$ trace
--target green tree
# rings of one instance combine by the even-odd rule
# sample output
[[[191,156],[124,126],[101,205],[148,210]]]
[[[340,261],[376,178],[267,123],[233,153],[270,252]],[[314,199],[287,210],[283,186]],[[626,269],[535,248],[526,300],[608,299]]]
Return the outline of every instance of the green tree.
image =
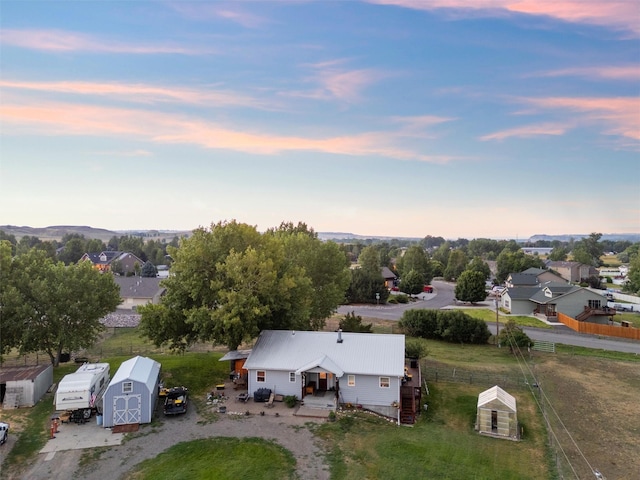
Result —
[[[284,243],[274,235],[260,234],[255,227],[232,221],[212,225],[210,229],[201,228],[194,231],[192,236],[182,240],[178,249],[169,246],[169,253],[173,259],[172,275],[163,282],[167,292],[160,305],[147,305],[139,309],[142,315],[140,329],[157,345],[167,344],[173,349],[182,350],[197,340],[226,345],[230,349],[235,349],[243,342],[253,339],[264,329],[286,329],[309,330],[312,307],[313,286],[303,267],[286,259]]]
[[[544,264],[540,258],[525,254],[521,249],[513,250],[509,247],[505,247],[496,260],[497,268],[496,280],[500,284],[504,282],[510,273],[518,273],[532,267],[539,268],[544,268]]]
[[[86,253],[85,244],[85,240],[83,236],[74,236],[64,243],[64,246],[58,257],[63,262],[68,265],[78,262],[82,256]]]
[[[360,269],[365,272],[372,275],[381,274],[381,266],[380,253],[375,246],[366,246],[360,253],[358,257],[358,264],[360,265]]]
[[[146,261],[142,267],[141,272],[141,277],[146,277],[150,278],[152,277],[156,277],[157,273],[157,270],[155,266],[150,261]]]
[[[623,291],[635,295],[640,295],[640,254],[636,253],[631,256],[629,266],[629,271],[627,277],[627,282],[623,286]]]
[[[415,338],[408,338],[405,342],[405,358],[418,359],[426,357],[428,354],[428,350],[423,340]]]
[[[432,255],[432,260],[440,262],[444,266],[448,265],[449,256],[451,252],[451,247],[450,242],[446,241],[442,243]]]
[[[432,279],[431,264],[429,257],[423,248],[418,245],[411,245],[405,252],[403,256],[398,259],[397,266],[401,279],[412,270],[422,275],[422,285],[430,283]]]
[[[467,270],[475,271],[480,272],[485,280],[488,280],[491,276],[491,271],[489,265],[478,256],[475,256],[472,260],[467,267]]]
[[[9,282],[2,289],[3,300],[0,317],[2,332],[8,331],[12,346],[19,348],[21,353],[44,351],[48,354],[53,364],[58,365],[61,352],[69,351],[91,346],[104,328],[100,321],[103,316],[115,310],[120,302],[119,288],[110,275],[103,275],[86,262],[66,266],[61,262],[55,262],[39,249],[32,249],[28,253],[13,258],[8,265],[9,271]],[[3,269],[7,264],[6,249],[2,249]]]
[[[459,301],[475,303],[484,300],[487,296],[485,289],[485,280],[484,276],[481,272],[470,270],[465,270],[459,277],[455,289],[455,296]]]
[[[285,259],[289,266],[304,269],[305,275],[310,279],[313,291],[309,299],[311,303],[310,325],[313,330],[319,330],[323,328],[326,320],[344,301],[351,279],[347,257],[339,245],[331,241],[324,242],[318,239],[313,229],[309,229],[305,223],[298,223],[297,227],[291,223],[282,223],[278,229],[267,231],[283,243]]]
[[[85,253],[99,253],[106,250],[106,246],[103,241],[102,241],[98,239],[90,239],[86,241],[85,248]]]
[[[522,348],[526,349],[533,345],[533,343],[530,338],[526,335],[521,327],[517,326],[514,320],[509,320],[505,326],[500,331],[498,338],[498,343],[503,346],[508,346],[511,352],[515,353]]]
[[[400,291],[401,291],[409,295],[415,295],[423,291],[424,283],[424,275],[419,272],[415,270],[409,270],[401,279],[399,287]]]
[[[444,272],[444,276],[445,280],[450,281],[457,279],[464,270],[466,270],[468,262],[468,259],[465,253],[461,249],[458,249],[451,251],[448,261],[447,266]]]
[[[600,233],[592,233],[587,237],[575,243],[572,253],[573,260],[587,265],[591,265],[595,267],[598,267],[602,265],[601,257],[603,253],[603,246],[598,242],[603,235]]]
[[[347,303],[385,303],[389,296],[389,292],[386,287],[384,279],[380,273],[370,273],[360,268],[351,270],[351,279],[347,293]]]
[[[363,324],[361,316],[357,315],[356,316],[354,312],[350,312],[345,315],[345,317],[339,321],[339,327],[342,331],[346,332],[367,333],[372,333],[372,324]]]
[[[550,253],[548,258],[552,261],[566,261],[568,257],[568,253],[567,249],[561,246],[553,248],[553,249]]]

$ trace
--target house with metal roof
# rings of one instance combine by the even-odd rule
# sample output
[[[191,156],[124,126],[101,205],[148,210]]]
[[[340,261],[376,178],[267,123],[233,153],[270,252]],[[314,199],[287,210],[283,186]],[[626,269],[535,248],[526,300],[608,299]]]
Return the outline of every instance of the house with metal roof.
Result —
[[[103,397],[103,421],[104,427],[112,427],[117,425],[150,423],[158,400],[161,364],[147,357],[137,356],[123,362],[111,380]]]
[[[398,407],[401,397],[401,387],[405,374],[405,335],[334,332],[267,330],[262,332],[243,366],[248,371],[248,391],[250,395],[262,388],[270,389],[274,394],[293,395],[303,401],[321,396],[325,399],[325,405],[334,409],[340,404],[358,405],[386,416],[399,419]]]
[[[480,393],[478,397],[477,408],[477,415],[475,428],[479,433],[503,438],[518,439],[518,427],[516,399],[497,385],[487,390]]]

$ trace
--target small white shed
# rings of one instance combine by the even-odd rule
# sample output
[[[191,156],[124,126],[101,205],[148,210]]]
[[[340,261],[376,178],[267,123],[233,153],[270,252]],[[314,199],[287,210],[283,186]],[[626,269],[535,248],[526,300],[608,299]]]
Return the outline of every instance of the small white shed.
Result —
[[[109,384],[103,398],[103,427],[112,427],[118,425],[150,423],[153,417],[159,393],[158,389],[161,367],[160,363],[146,357],[137,356],[122,363]]]
[[[0,372],[0,395],[4,410],[22,407],[33,407],[44,395],[53,383],[53,368],[51,364],[46,365],[24,366],[19,366],[11,367],[3,366]]]
[[[495,386],[479,394],[477,406],[477,412],[476,429],[479,433],[502,438],[518,439],[518,429],[516,399],[511,395],[498,386]]]

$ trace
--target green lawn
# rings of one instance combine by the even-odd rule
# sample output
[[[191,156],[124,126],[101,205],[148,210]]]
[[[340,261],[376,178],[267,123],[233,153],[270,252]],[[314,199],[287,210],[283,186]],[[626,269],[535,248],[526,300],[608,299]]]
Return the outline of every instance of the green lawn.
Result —
[[[506,315],[499,313],[499,322],[502,324],[512,320],[519,326],[525,327],[552,328],[552,327],[541,321],[533,317],[528,316]],[[496,315],[494,310],[484,309],[470,309],[463,309],[464,313],[474,318],[481,319],[489,323],[490,327],[492,322],[495,327]]]
[[[238,439],[234,438],[216,437],[177,444],[154,458],[141,462],[128,478],[139,480],[186,480],[211,479],[230,480],[249,479],[272,480],[295,479],[295,460],[291,453],[273,442],[255,438]]]
[[[490,438],[478,435],[473,429],[478,394],[486,388],[461,384],[440,383],[430,386],[430,395],[424,399],[429,405],[427,412],[413,428],[399,427],[366,414],[359,414],[355,417],[341,415],[336,423],[322,425],[316,433],[324,440],[330,451],[329,458],[333,480],[360,478],[394,480],[423,478],[452,479],[474,479],[478,480],[499,478],[516,480],[552,478],[545,454],[545,432],[536,418],[535,405],[530,394],[526,393],[517,394],[519,417],[524,426],[525,435],[520,442]]]

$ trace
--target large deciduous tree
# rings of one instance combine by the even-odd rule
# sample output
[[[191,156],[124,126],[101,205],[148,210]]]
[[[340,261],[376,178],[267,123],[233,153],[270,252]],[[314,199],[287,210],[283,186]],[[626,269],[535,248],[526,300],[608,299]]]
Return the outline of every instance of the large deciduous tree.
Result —
[[[458,300],[473,303],[484,300],[487,296],[487,292],[485,290],[485,278],[483,273],[472,270],[465,270],[459,277],[455,289],[455,295]]]
[[[321,244],[312,233],[282,228],[262,235],[252,226],[232,221],[212,225],[210,229],[198,228],[190,238],[182,240],[179,248],[167,247],[173,260],[172,275],[162,283],[168,290],[160,305],[141,306],[141,330],[157,345],[167,344],[174,349],[181,350],[197,341],[206,341],[236,349],[243,342],[253,339],[262,329],[294,329],[307,330],[321,327],[325,315],[335,309],[344,296],[348,271],[344,255],[337,246]],[[326,254],[327,262],[323,265],[322,260]]]
[[[100,321],[103,316],[115,310],[121,301],[118,287],[110,275],[100,273],[87,262],[67,266],[48,257],[44,251],[33,249],[25,254],[10,259],[6,258],[7,248],[3,247],[0,251],[2,255],[2,286],[0,292],[0,314],[3,336],[3,351],[16,346],[22,353],[45,351],[54,365],[58,365],[61,352],[75,350],[92,345],[104,328]]]
[[[397,264],[401,279],[412,270],[422,275],[422,285],[431,283],[432,277],[431,262],[425,250],[419,245],[411,245],[405,252],[403,256],[398,259]]]
[[[415,295],[423,291],[424,284],[424,275],[419,272],[415,270],[409,270],[406,274],[402,276],[399,287],[400,291],[410,295]]]

